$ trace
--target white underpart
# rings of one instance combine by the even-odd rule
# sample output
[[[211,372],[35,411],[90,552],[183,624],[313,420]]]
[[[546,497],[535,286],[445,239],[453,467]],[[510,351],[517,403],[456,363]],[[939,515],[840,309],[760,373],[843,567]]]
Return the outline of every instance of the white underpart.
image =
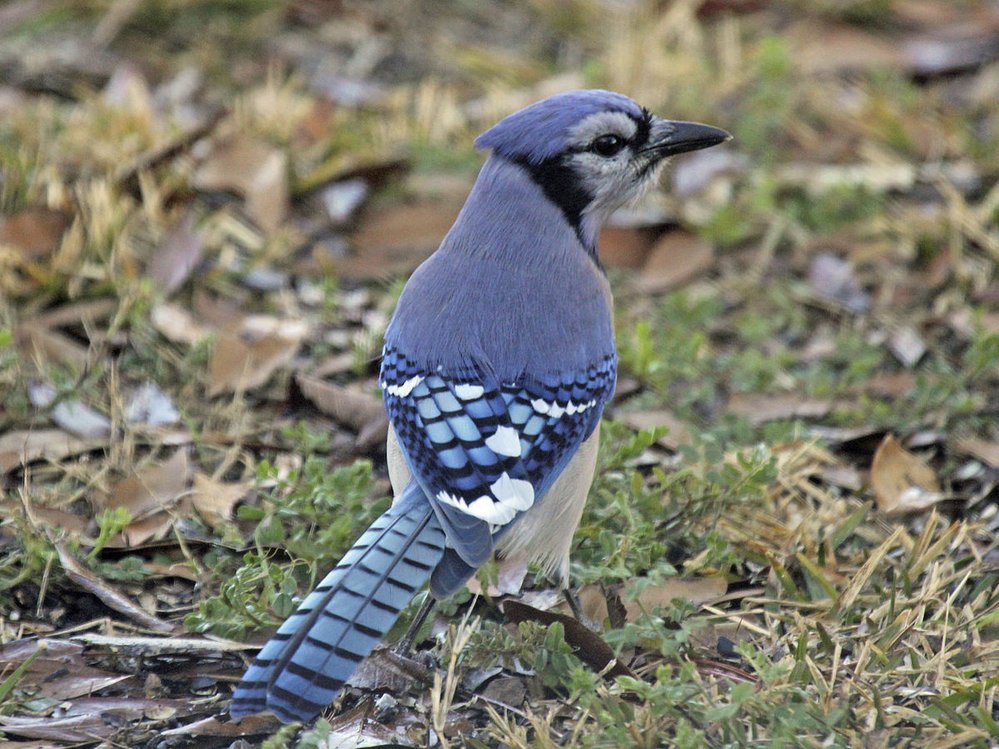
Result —
[[[425,379],[419,375],[415,375],[399,385],[390,385],[387,383],[382,383],[383,389],[390,395],[397,397],[407,397],[412,391],[416,387]]]
[[[469,383],[465,383],[454,386],[454,393],[460,400],[475,400],[481,397],[484,393],[484,387]]]
[[[509,426],[499,426],[495,433],[485,440],[485,445],[498,455],[509,457],[521,457],[521,445],[519,433],[513,428]]]

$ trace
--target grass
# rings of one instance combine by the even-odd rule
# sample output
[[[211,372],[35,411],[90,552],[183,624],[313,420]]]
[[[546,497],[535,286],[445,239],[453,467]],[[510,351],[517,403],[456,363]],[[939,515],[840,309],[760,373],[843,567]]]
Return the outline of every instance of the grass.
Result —
[[[25,84],[26,101],[0,118],[0,211],[11,216],[45,207],[66,220],[47,247],[34,254],[9,238],[0,243],[0,436],[53,429],[52,414],[29,400],[28,383],[38,380],[110,417],[113,431],[90,448],[5,473],[0,506],[0,643],[43,637],[60,644],[82,628],[118,635],[133,626],[63,572],[57,543],[104,584],[176,624],[178,633],[256,642],[281,621],[389,501],[382,448],[356,445],[359,427],[338,422],[295,395],[293,373],[326,368],[328,379],[372,394],[379,341],[401,287],[398,279],[338,276],[321,247],[364,223],[365,213],[335,231],[322,222],[321,191],[341,174],[369,174],[378,208],[426,199],[403,178],[381,182],[377,168],[403,153],[418,176],[470,175],[479,162],[470,140],[497,117],[531,100],[556,75],[632,93],[652,110],[727,127],[743,160],[696,195],[663,203],[682,229],[710,243],[717,257],[710,271],[665,294],[636,293],[633,272],[613,267],[621,389],[603,428],[597,476],[574,545],[571,580],[599,604],[601,635],[633,674],[609,679],[581,661],[561,624],[507,623],[494,598],[462,592],[438,608],[452,626],[429,628],[421,641],[437,672],[389,700],[352,690],[337,704],[344,714],[310,727],[265,728],[251,738],[261,746],[327,747],[356,713],[402,729],[412,742],[475,747],[995,746],[999,741],[999,577],[997,569],[995,465],[961,445],[970,438],[999,445],[999,329],[996,322],[999,119],[968,93],[995,87],[987,67],[929,80],[884,67],[822,75],[802,67],[790,31],[801,21],[897,40],[907,26],[884,1],[875,24],[865,3],[796,2],[715,17],[698,2],[640,3],[607,19],[596,2],[536,3],[487,15],[465,3],[448,4],[455,39],[377,4],[344,19],[310,20],[311,4],[172,1],[139,4],[119,19],[120,3],[53,4],[47,13],[24,21],[0,48],[0,62],[53,38],[88,39],[112,29],[104,49],[141,64],[146,81],[123,97],[105,96],[82,59],[45,94]],[[232,516],[217,522],[186,503],[191,486],[169,501],[159,537],[132,549],[121,534],[141,519],[105,500],[141,466],[156,466],[180,444],[197,476],[248,489]],[[197,169],[217,143],[248,137],[286,158],[291,211],[273,232],[259,231],[240,196],[198,188]],[[250,314],[308,323],[301,346],[260,386],[208,396],[219,337]],[[869,478],[875,446],[892,432],[925,457],[944,489],[940,504],[898,519],[881,514]],[[209,333],[190,342],[164,332],[162,287],[149,275],[151,260],[189,210],[204,247],[198,269],[170,298]],[[51,704],[38,701],[38,654],[0,670],[0,715],[50,717]],[[189,698],[191,677],[164,670],[165,693],[208,716],[222,712],[243,662],[233,659],[211,669],[191,658],[213,685],[202,702]],[[338,70],[350,61],[383,92],[360,105],[330,105],[305,59]],[[124,419],[129,393],[150,380],[166,390],[182,416],[178,424],[154,430]],[[810,275],[821,252],[842,259],[869,306],[858,310],[820,293]],[[102,738],[133,746],[196,718],[158,719],[140,715]],[[722,580],[726,594],[697,602],[660,595],[677,577]],[[523,699],[504,706],[477,678],[494,669],[523,687]],[[169,105],[156,88],[191,68],[203,75],[196,91]],[[92,651],[66,663],[127,672],[131,666],[113,653]],[[627,426],[649,412],[669,415],[679,433]],[[898,356],[900,330],[915,334],[926,349],[914,362]],[[773,419],[732,406],[740,399],[765,398],[779,405]],[[209,135],[187,142],[184,134],[219,110],[226,113]],[[553,593],[546,579],[531,574],[526,587],[539,607]],[[96,699],[140,699],[142,689],[97,690]],[[247,279],[262,268],[280,280],[270,288]],[[821,417],[794,410],[803,400],[826,404]],[[178,150],[135,173],[135,167],[173,143]],[[386,39],[396,51],[363,68]],[[100,314],[64,313],[92,302],[104,307]],[[31,339],[46,314],[65,315]]]

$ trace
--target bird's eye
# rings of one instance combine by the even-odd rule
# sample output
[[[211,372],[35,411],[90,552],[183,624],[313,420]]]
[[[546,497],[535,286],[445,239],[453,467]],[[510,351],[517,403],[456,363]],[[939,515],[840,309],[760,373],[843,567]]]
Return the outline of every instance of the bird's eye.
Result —
[[[625,144],[624,139],[617,135],[613,134],[605,134],[597,137],[591,144],[591,150],[601,156],[610,157],[621,151]]]

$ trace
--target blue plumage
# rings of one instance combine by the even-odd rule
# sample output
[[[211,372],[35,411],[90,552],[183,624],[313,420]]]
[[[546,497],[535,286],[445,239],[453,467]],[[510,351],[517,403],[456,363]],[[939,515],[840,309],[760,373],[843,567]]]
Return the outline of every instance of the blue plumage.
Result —
[[[236,718],[268,708],[284,721],[312,719],[331,701],[396,620],[402,609],[425,582],[435,598],[452,594],[495,551],[519,561],[540,560],[565,583],[570,543],[595,469],[597,423],[614,388],[616,368],[610,290],[596,254],[596,237],[609,212],[651,184],[665,156],[722,142],[728,134],[707,126],[661,120],[620,94],[604,91],[577,91],[558,95],[514,113],[480,136],[476,145],[492,151],[455,223],[440,247],[409,279],[386,333],[380,380],[392,428],[388,453],[396,499],[260,652],[235,691],[230,712]]]
[[[471,569],[480,566],[493,551],[493,540],[504,533],[516,518],[542,500],[549,486],[581,443],[593,432],[606,400],[614,389],[616,357],[611,352],[584,369],[530,379],[524,375],[501,383],[485,371],[464,367],[452,373],[439,366],[431,372],[390,344],[383,351],[381,381],[386,408],[414,475],[437,513],[454,550]]]

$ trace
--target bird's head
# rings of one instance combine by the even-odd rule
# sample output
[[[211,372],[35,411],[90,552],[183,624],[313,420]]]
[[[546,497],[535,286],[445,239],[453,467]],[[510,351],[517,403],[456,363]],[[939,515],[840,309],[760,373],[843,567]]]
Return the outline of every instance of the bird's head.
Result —
[[[671,121],[655,116],[624,95],[604,90],[578,90],[558,94],[533,104],[508,116],[478,137],[475,143],[477,148],[491,149],[494,155],[522,166],[560,208],[586,245],[592,245],[601,226],[612,211],[640,195],[655,181],[667,156],[714,146],[732,137],[724,130],[697,123]]]

